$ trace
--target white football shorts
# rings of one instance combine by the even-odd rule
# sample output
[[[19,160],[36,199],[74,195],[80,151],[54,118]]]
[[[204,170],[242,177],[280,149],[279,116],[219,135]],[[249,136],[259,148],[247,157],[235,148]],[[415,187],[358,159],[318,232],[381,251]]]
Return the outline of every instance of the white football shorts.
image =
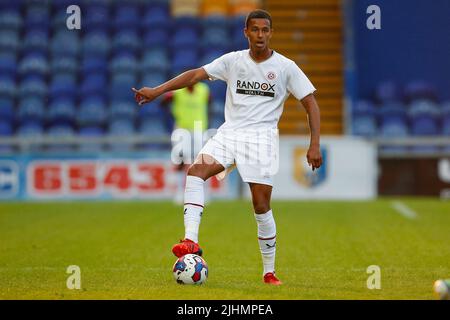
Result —
[[[279,164],[278,151],[278,134],[277,130],[252,131],[240,131],[224,132],[219,130],[215,136],[208,140],[204,147],[200,150],[199,154],[206,154],[211,156],[219,163],[224,166],[225,170],[216,176],[220,181],[236,167],[244,182],[251,183],[257,183],[273,186],[273,177],[278,171]]]

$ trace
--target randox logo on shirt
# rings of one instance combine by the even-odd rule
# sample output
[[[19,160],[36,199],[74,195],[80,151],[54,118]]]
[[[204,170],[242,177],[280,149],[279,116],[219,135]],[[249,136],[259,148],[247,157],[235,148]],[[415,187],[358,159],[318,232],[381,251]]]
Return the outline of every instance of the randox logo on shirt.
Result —
[[[237,86],[236,93],[241,94],[252,95],[265,96],[274,97],[275,89],[274,91],[275,84],[263,83],[262,83],[255,81],[245,81],[237,80]]]

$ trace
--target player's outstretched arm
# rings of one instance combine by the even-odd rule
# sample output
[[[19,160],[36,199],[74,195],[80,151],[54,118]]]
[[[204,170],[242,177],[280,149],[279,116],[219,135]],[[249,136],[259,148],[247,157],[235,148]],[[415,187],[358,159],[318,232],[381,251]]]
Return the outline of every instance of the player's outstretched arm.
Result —
[[[316,100],[312,93],[301,100],[302,104],[306,110],[310,129],[311,136],[310,141],[310,145],[307,154],[307,158],[308,164],[312,166],[312,170],[318,169],[322,164],[322,158],[320,150],[320,110]]]
[[[208,79],[208,76],[206,72],[203,68],[199,68],[195,69],[189,70],[166,82],[154,88],[144,87],[138,90],[134,88],[132,88],[135,94],[135,98],[139,105],[143,105],[144,104],[152,101],[161,95],[169,91],[180,89],[186,87],[193,85],[202,80]]]

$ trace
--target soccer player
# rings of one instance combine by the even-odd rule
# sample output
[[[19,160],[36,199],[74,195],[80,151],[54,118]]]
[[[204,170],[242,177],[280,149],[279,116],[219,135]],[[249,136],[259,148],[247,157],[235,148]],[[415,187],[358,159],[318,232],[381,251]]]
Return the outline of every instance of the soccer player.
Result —
[[[172,247],[172,252],[178,257],[191,253],[202,255],[202,250],[198,243],[198,234],[200,222],[204,207],[203,185],[207,179],[218,174],[223,175],[236,165],[244,182],[249,184],[257,227],[258,240],[263,264],[263,282],[277,286],[282,283],[275,274],[276,226],[270,204],[274,174],[278,155],[276,151],[277,127],[284,103],[289,94],[293,94],[302,104],[306,110],[310,129],[310,143],[307,155],[308,164],[315,170],[321,166],[322,160],[320,149],[320,114],[318,105],[313,94],[315,89],[306,76],[294,62],[269,48],[269,42],[273,33],[271,15],[263,10],[255,10],[248,14],[245,24],[244,33],[249,43],[249,49],[225,54],[205,66],[187,71],[155,88],[144,87],[138,90],[133,88],[139,106],[151,101],[165,92],[185,87],[206,79],[213,80],[219,79],[227,82],[227,92],[225,104],[225,123],[218,129],[217,134],[206,143],[195,161],[188,169],[186,181],[184,207],[185,238]]]

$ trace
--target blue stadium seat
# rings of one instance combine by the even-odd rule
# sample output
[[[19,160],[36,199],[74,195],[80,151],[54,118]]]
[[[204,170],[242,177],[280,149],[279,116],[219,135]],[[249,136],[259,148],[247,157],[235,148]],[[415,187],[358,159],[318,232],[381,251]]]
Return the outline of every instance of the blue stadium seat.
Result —
[[[405,123],[406,125],[407,119],[407,108],[404,104],[394,102],[390,102],[380,106],[377,112],[377,116],[380,124],[382,126],[386,123],[392,122],[397,123]]]
[[[167,4],[155,4],[154,2],[150,2],[146,8],[145,13],[141,21],[142,28],[145,30],[151,30],[156,27],[169,29],[171,25],[171,19],[169,15],[169,9]]]
[[[199,62],[199,66],[202,66],[210,63],[216,59],[227,53],[227,51],[222,49],[218,49],[213,47],[214,48],[209,48],[205,49],[203,54]]]
[[[140,17],[139,10],[138,6],[118,2],[116,5],[115,12],[113,20],[113,25],[115,30],[134,29],[139,29]]]
[[[5,8],[0,11],[0,30],[7,30],[18,31],[22,27],[23,23],[22,17],[19,10],[11,8]],[[10,1],[4,1],[7,2],[12,2]]]
[[[214,48],[220,50],[227,51],[230,47],[230,38],[229,34],[227,30],[219,27],[211,27],[205,30],[204,30],[203,34],[201,38],[201,47],[205,49],[210,48]]]
[[[72,126],[75,122],[76,110],[73,100],[65,98],[59,98],[52,102],[49,107],[47,113],[47,120],[53,125],[68,125]]]
[[[122,30],[124,31],[119,31],[114,35],[113,40],[113,49],[116,54],[123,52],[134,54],[137,54],[140,49],[141,45],[141,40],[136,31],[128,30]]]
[[[89,138],[90,137],[102,137],[105,133],[104,129],[102,127],[98,126],[88,126],[90,127],[86,127],[80,128],[80,129],[78,133],[81,137]],[[103,146],[101,143],[97,143],[91,142],[89,143],[83,143],[79,145],[79,149],[77,149],[81,152],[93,152],[98,153],[101,149],[102,151]]]
[[[99,97],[90,97],[92,98],[87,98],[82,101],[80,105],[79,109],[77,113],[77,123],[80,127],[89,126],[102,126],[104,125],[108,115],[106,105],[103,99]]]
[[[0,119],[7,121],[13,121],[14,119],[14,103],[12,98],[0,98]]]
[[[33,74],[42,76],[46,76],[49,71],[49,67],[46,56],[39,52],[31,52],[26,54],[19,64],[18,69],[18,73],[21,75],[29,74]]]
[[[249,48],[248,40],[247,39],[244,35],[243,31],[243,27],[242,29],[235,29],[232,31],[231,38],[232,48],[231,50],[235,51],[240,50],[244,50]]]
[[[37,28],[41,29],[48,30],[50,26],[50,8],[45,0],[41,2],[35,2],[26,8],[26,12],[24,21],[26,30],[32,30]]]
[[[224,102],[225,101],[227,86],[225,82],[224,81],[216,80],[217,81],[212,81],[208,82],[208,84],[213,100],[223,101]]]
[[[209,128],[218,128],[223,124],[225,120],[224,119],[224,115],[219,113],[216,113],[212,115],[209,120]]]
[[[127,53],[121,53],[112,58],[110,62],[110,70],[113,75],[116,74],[134,74],[138,69],[138,64],[137,60],[133,54]]]
[[[81,97],[86,97],[90,95],[106,95],[105,90],[107,87],[107,78],[106,73],[90,73],[92,74],[87,74],[81,82],[79,93]]]
[[[168,136],[169,132],[165,123],[164,117],[160,116],[156,116],[154,117],[141,119],[139,126],[139,134],[149,137],[155,138],[158,137],[162,138]],[[157,150],[166,148],[166,143],[162,142],[153,142],[151,143],[142,143],[138,145],[138,148],[142,150]]]
[[[195,16],[185,15],[187,16],[177,16],[172,18],[172,27],[174,30],[183,29],[193,29],[197,31],[199,31],[201,27],[201,19]]]
[[[65,29],[57,32],[52,38],[50,51],[51,49],[52,56],[57,58],[71,56],[76,58],[79,53],[81,48],[81,44],[78,35],[80,33]]]
[[[169,33],[168,29],[164,28],[156,27],[145,32],[143,40],[143,44],[144,48],[162,47],[165,48],[169,42],[170,36],[169,38]]]
[[[94,32],[89,32],[83,37],[82,48],[83,55],[86,57],[92,56],[101,57],[107,57],[110,51],[111,47],[111,43],[107,33],[103,31],[98,31]]]
[[[198,59],[198,54],[196,49],[184,49],[186,50],[182,50],[174,52],[174,55],[172,60],[171,71],[171,75],[174,76],[188,69],[192,69],[193,68],[198,67],[199,62]]]
[[[352,110],[352,134],[357,135],[371,137],[376,135],[377,133],[376,111],[375,107],[371,102],[364,100],[360,100],[355,103]]]
[[[128,119],[115,119],[110,122],[108,133],[114,136],[122,136],[133,135],[135,132],[134,122]],[[124,152],[133,150],[133,145],[126,143],[109,143],[109,149],[114,152]]]
[[[13,99],[16,94],[16,86],[13,77],[6,75],[0,74],[0,98],[9,98]]]
[[[86,76],[90,74],[105,74],[109,71],[108,69],[108,65],[104,58],[97,56],[85,56],[81,64],[81,73]]]
[[[78,63],[76,58],[69,56],[68,57],[64,57],[56,58],[52,59],[51,64],[51,70],[53,75],[58,74],[76,74],[78,71]]]
[[[113,101],[110,107],[110,119],[125,119],[134,120],[135,117],[138,110],[138,106],[130,99],[130,101]]]
[[[165,113],[164,107],[161,106],[160,99],[156,99],[151,102],[146,104],[138,109],[138,118],[141,119],[157,117],[164,117],[164,113]]]
[[[76,98],[77,90],[77,84],[76,79],[73,75],[69,74],[57,74],[52,77],[49,88],[49,94],[51,99],[57,99],[63,97],[70,99]]]
[[[31,30],[27,32],[22,40],[22,48],[23,52],[32,51],[30,50],[46,51],[49,45],[48,31],[44,30]]]
[[[17,64],[17,58],[15,54],[10,53],[6,52],[2,52],[1,54],[0,52],[0,74],[5,76],[9,76],[13,78],[17,77],[16,76]]]
[[[399,86],[395,83],[392,81],[388,80],[382,82],[378,84],[375,90],[375,97],[376,101],[380,104],[393,104],[398,103],[403,100],[401,99],[403,98]]]
[[[61,137],[61,138],[74,136],[75,135],[75,131],[71,125],[65,124],[55,124],[47,129],[47,134],[53,137]],[[52,152],[64,153],[69,152],[69,153],[74,151],[75,149],[75,145],[73,144],[55,143],[57,144],[51,144],[47,146],[47,151]]]
[[[417,100],[410,104],[408,114],[411,125],[411,131],[413,135],[421,136],[424,135],[438,135],[440,130],[437,119],[440,115],[440,111],[438,106],[432,102],[428,100]]]
[[[214,113],[219,113],[224,114],[224,105],[225,101],[219,100],[212,100],[211,105],[211,111]]]
[[[45,98],[48,92],[48,88],[46,83],[43,79],[43,78],[38,76],[36,77],[29,77],[25,79],[20,83],[19,88],[19,92],[18,92],[20,96],[35,97],[37,97],[43,99]]]
[[[19,34],[17,31],[0,29],[0,52],[5,53],[9,53],[16,54],[20,47]]]
[[[231,25],[230,27],[231,21],[230,23],[231,19],[229,17],[221,15],[210,15],[203,17],[201,20],[202,29],[205,30],[211,28],[219,28],[224,30],[228,30],[233,26]],[[241,31],[243,28],[243,23],[241,27],[240,25]]]
[[[160,72],[167,72],[170,67],[170,63],[168,57],[167,50],[162,48],[151,48],[153,49],[146,50],[144,54],[140,65],[141,71],[145,73]]]
[[[186,27],[185,28],[175,29],[175,31],[171,39],[171,45],[174,49],[182,51],[184,48],[191,49],[189,48],[194,48],[198,46],[200,42],[200,37],[196,28],[192,28]]]
[[[108,87],[109,91],[109,95],[112,101],[118,102],[121,101],[133,101],[134,95],[130,88],[136,87],[137,83],[137,79],[135,74],[118,74],[112,77],[110,86]]]
[[[40,121],[44,120],[45,112],[45,107],[44,100],[34,97],[29,97],[25,96],[19,103],[17,113],[17,118],[19,123],[23,123],[31,121],[36,121],[40,122]]]
[[[109,27],[110,15],[109,11],[109,7],[101,5],[97,6],[91,6],[89,11],[87,11],[85,15],[82,19],[83,28],[89,32],[96,31],[107,31]]]
[[[141,86],[155,87],[167,81],[168,79],[166,73],[160,72],[154,72],[156,73],[147,74],[146,73],[142,79]]]
[[[410,81],[404,88],[404,93],[405,99],[409,102],[416,100],[427,100],[436,101],[437,97],[437,91],[435,87],[429,83],[425,81],[421,80]]]
[[[444,102],[441,107],[442,121],[442,126],[441,124],[442,131],[441,133],[446,136],[450,136],[450,101],[446,102]]]
[[[28,121],[19,125],[16,131],[16,135],[23,138],[34,138],[43,135],[44,131],[42,123],[37,121]],[[29,151],[38,152],[42,151],[43,146],[39,144],[33,144],[29,146],[24,146],[23,152],[24,151]]]

